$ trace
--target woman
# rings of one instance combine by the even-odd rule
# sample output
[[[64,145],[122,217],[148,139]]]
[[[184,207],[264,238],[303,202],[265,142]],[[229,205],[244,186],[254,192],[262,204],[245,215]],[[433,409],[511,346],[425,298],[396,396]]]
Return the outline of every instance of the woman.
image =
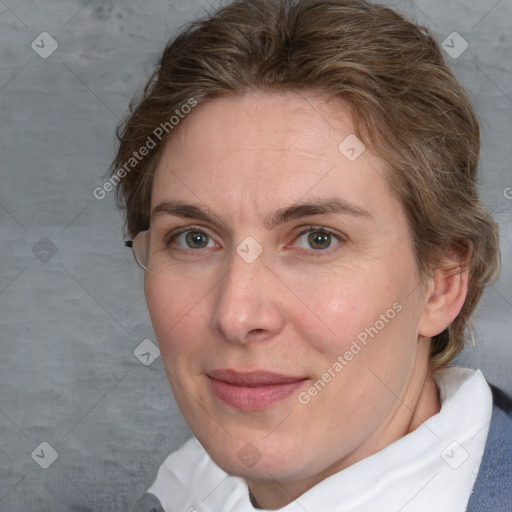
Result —
[[[238,0],[203,21],[195,22],[167,46],[142,98],[119,131],[120,145],[113,167],[136,259],[145,270],[146,302],[174,397],[195,436],[163,462],[153,485],[134,506],[133,511],[245,511],[254,509],[293,511],[422,511],[509,510],[512,503],[512,426],[510,401],[500,391],[489,386],[480,371],[448,366],[465,344],[464,332],[485,286],[497,277],[499,266],[498,227],[479,199],[475,184],[480,145],[479,126],[469,98],[451,73],[430,33],[389,9],[358,0]]]

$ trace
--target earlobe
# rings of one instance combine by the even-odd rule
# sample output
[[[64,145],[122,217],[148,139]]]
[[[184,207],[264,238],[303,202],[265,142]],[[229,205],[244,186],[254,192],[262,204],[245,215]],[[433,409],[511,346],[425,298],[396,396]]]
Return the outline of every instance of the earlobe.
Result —
[[[445,330],[456,318],[463,306],[467,293],[468,288],[469,268],[468,269],[469,256],[463,261],[454,262],[453,259],[449,264],[436,269],[430,279],[425,296],[425,300],[423,312],[418,327],[418,332],[421,336],[428,337],[433,337]]]

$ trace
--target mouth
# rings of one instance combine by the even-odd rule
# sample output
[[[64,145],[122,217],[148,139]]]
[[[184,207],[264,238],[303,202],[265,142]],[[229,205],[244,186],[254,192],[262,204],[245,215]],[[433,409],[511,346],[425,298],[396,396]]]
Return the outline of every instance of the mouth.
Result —
[[[237,409],[252,411],[263,410],[283,401],[305,384],[310,378],[302,376],[289,376],[267,371],[261,371],[241,372],[230,369],[218,369],[207,373],[208,380],[215,395],[225,403]]]

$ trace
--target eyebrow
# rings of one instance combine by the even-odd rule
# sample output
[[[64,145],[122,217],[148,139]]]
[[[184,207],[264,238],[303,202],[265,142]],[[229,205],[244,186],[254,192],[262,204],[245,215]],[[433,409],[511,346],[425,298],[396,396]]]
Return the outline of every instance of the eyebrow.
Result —
[[[265,221],[265,226],[270,230],[283,223],[293,220],[309,216],[331,214],[341,214],[373,220],[373,216],[368,211],[363,209],[358,206],[338,197],[329,197],[295,204],[282,208],[276,210],[268,215]],[[225,222],[207,207],[190,204],[180,201],[166,201],[159,204],[152,210],[151,218],[164,214],[197,220],[218,225],[226,231],[228,230]]]

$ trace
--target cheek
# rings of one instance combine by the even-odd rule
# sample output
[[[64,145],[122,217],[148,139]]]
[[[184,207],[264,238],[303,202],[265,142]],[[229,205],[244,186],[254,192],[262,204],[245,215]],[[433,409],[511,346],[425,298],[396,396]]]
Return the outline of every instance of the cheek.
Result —
[[[159,342],[161,341],[161,335],[172,328],[172,318],[175,317],[175,307],[172,301],[170,301],[166,289],[162,284],[158,277],[146,275],[145,283],[144,285],[146,301],[152,324]]]
[[[202,290],[197,286],[184,286],[183,279],[176,280],[151,276],[145,279],[145,291],[146,301],[150,317],[157,340],[165,362],[166,356],[175,355],[185,350],[190,351],[194,349],[194,340],[197,344],[202,338],[199,333],[204,327],[206,317],[201,304],[206,298],[207,290]]]
[[[341,275],[334,273],[323,279],[312,279],[295,288],[297,295],[304,298],[303,303],[304,307],[290,311],[292,323],[298,326],[302,326],[302,333],[305,339],[316,345],[319,350],[344,350],[358,334],[374,324],[378,320],[381,313],[385,313],[397,299],[398,292],[388,282],[384,282],[374,279],[372,272],[352,272]]]
[[[403,278],[411,270],[404,265],[401,273],[389,267],[360,269],[338,275],[332,274],[330,279],[317,280],[315,286],[305,283],[300,296],[306,297],[310,311],[293,312],[292,323],[300,327],[299,337],[305,340],[309,352],[314,351],[318,357],[309,358],[315,362],[312,366],[319,376],[332,369],[337,376],[331,389],[340,393],[344,400],[357,402],[370,392],[382,391],[382,386],[368,368],[373,368],[379,375],[393,383],[393,388],[397,388],[404,377],[396,368],[403,368],[406,373],[415,356],[417,307],[409,288],[414,276],[410,274],[411,280]],[[358,382],[358,389],[346,394],[345,387],[351,382]],[[342,356],[341,364],[337,356]],[[336,360],[339,364],[335,369]]]

